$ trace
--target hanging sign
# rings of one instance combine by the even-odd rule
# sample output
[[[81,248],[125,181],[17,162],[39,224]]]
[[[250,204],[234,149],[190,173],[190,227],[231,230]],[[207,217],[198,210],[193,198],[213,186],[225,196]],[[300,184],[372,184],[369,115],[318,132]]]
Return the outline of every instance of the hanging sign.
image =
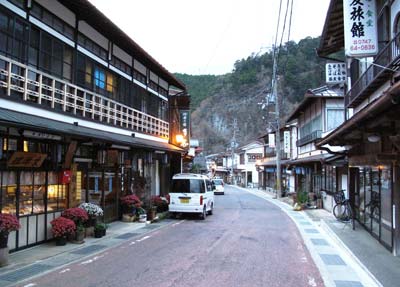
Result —
[[[7,166],[10,167],[40,167],[47,156],[47,154],[38,153],[22,152],[14,152],[13,154],[7,162]]]
[[[180,130],[182,137],[183,135],[183,141],[179,144],[183,147],[187,147],[189,145],[190,137],[189,133],[190,129],[190,111],[188,110],[181,110],[179,111],[180,115]]]
[[[270,148],[274,148],[275,146],[275,134],[271,133],[269,134],[268,135],[268,143]]]
[[[337,63],[331,62],[333,63],[327,63],[325,68],[326,76],[326,83],[333,84],[344,83],[346,80],[346,64],[344,63]]]
[[[378,51],[377,31],[376,8],[375,0],[343,0],[345,39],[345,52],[348,57],[363,57],[376,55]]]
[[[290,131],[284,131],[284,152],[286,153],[290,153]]]

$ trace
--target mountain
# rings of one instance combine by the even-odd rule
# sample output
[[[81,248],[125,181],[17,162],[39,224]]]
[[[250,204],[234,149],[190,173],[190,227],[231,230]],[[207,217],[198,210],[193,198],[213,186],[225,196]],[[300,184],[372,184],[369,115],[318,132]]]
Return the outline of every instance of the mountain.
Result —
[[[185,83],[191,96],[191,114],[192,138],[199,139],[206,154],[226,151],[230,144],[233,134],[233,122],[237,121],[236,141],[242,145],[266,133],[266,129],[273,123],[273,107],[267,104],[274,100],[270,98],[273,60],[273,51],[271,50],[262,55],[251,54],[248,58],[235,61],[233,72],[223,75],[200,75],[174,74]],[[324,84],[324,61],[317,56],[316,49],[319,44],[319,38],[308,37],[296,43],[292,41],[286,43],[280,50],[278,60],[278,93],[281,100],[281,119],[285,118],[303,98],[306,91],[311,88],[315,88]]]

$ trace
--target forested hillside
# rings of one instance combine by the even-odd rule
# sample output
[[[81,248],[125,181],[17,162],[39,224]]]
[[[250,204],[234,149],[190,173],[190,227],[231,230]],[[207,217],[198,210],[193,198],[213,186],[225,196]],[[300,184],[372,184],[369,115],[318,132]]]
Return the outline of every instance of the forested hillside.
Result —
[[[192,122],[192,137],[199,139],[207,154],[226,150],[233,135],[233,121],[237,119],[238,127],[237,139],[239,144],[243,144],[265,133],[270,117],[267,112],[268,108],[265,105],[266,97],[271,91],[273,52],[270,51],[262,55],[252,55],[247,58],[236,61],[232,73],[218,76],[210,75],[198,75],[176,74],[187,86],[191,96]],[[286,117],[303,98],[307,89],[319,87],[323,84],[323,74],[325,61],[317,57],[315,50],[319,44],[319,38],[307,38],[297,42],[288,42],[281,48],[278,63],[278,73],[279,77],[278,92],[282,99],[282,117]]]

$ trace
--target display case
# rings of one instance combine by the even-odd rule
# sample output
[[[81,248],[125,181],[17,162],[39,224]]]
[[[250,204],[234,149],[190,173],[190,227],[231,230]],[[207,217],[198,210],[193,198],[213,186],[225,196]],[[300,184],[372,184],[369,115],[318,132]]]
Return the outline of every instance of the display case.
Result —
[[[0,171],[0,181],[1,203],[1,212],[4,213],[16,214],[16,192],[17,188],[16,179],[16,172],[12,171]]]

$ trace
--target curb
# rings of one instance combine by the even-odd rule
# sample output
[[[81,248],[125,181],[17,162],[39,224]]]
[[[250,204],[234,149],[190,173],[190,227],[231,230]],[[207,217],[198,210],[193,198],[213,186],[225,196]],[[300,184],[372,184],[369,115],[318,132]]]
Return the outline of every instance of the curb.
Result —
[[[377,286],[382,287],[384,286],[377,280],[377,279],[368,269],[358,258],[350,249],[336,234],[323,219],[320,219],[320,225],[323,230],[334,240],[336,244],[340,246],[340,248],[343,248],[346,253],[355,261],[362,270],[364,272],[372,279]]]

